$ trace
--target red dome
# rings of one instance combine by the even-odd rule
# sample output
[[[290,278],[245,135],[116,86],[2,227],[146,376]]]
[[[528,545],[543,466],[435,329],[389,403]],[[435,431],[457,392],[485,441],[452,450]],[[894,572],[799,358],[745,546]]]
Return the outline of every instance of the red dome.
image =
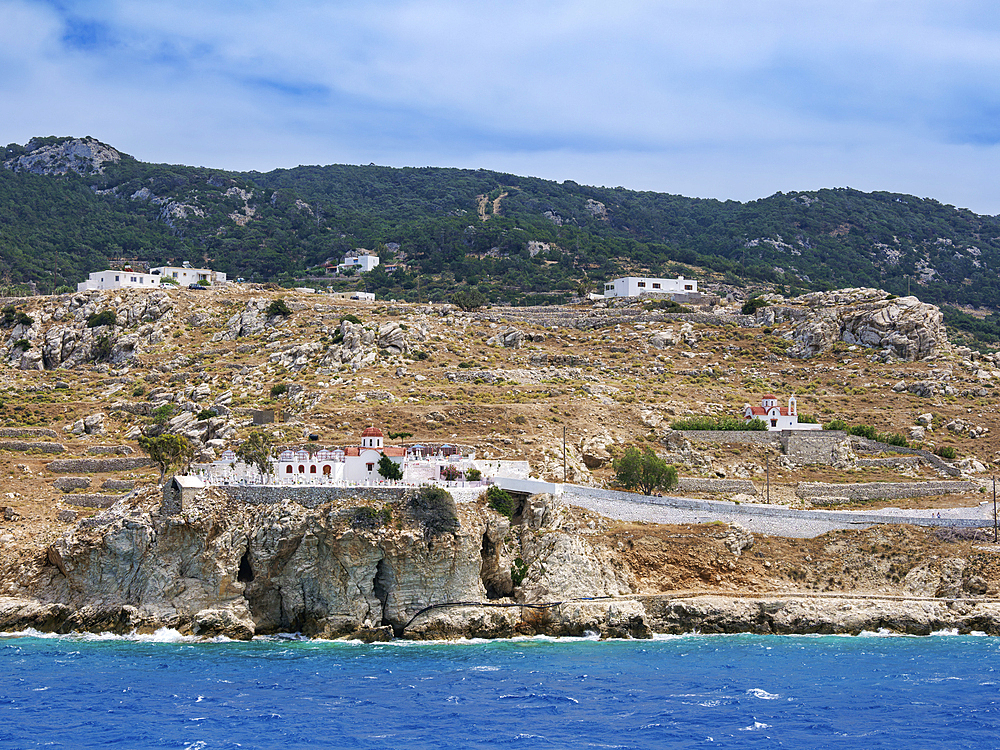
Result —
[[[373,427],[368,427],[362,432],[361,437],[384,437],[382,431],[377,428]]]

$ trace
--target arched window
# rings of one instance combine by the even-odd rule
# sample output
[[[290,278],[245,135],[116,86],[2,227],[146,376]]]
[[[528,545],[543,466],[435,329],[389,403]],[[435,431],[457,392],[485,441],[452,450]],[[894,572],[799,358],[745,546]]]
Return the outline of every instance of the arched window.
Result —
[[[323,474],[328,476],[331,475],[332,469],[332,467],[328,464],[323,466]]]
[[[298,468],[298,472],[301,473],[305,473],[305,466],[301,464],[300,464]]]
[[[317,473],[317,468],[315,465],[311,465],[310,468],[310,473],[314,474]]]
[[[293,470],[291,465],[288,465],[286,468],[286,473],[293,473]]]

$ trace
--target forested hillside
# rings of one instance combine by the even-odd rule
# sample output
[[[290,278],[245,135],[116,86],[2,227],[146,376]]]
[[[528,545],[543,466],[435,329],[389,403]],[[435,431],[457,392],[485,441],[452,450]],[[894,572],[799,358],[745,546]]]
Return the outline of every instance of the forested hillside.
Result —
[[[901,294],[909,287],[925,301],[1000,307],[1000,220],[913,196],[834,189],[787,193],[745,203],[561,183],[482,170],[334,165],[248,173],[141,162],[93,139],[49,138],[5,147],[0,160],[0,274],[7,283],[35,282],[41,292],[76,283],[114,257],[206,264],[248,280],[321,285],[333,282],[320,265],[358,246],[378,252],[383,262],[400,265],[392,274],[380,268],[361,279],[336,280],[335,286],[361,285],[384,296],[441,300],[458,288],[475,287],[494,301],[530,302],[561,301],[575,291],[627,272],[713,274],[734,283],[767,282],[791,292],[849,286],[876,286]]]

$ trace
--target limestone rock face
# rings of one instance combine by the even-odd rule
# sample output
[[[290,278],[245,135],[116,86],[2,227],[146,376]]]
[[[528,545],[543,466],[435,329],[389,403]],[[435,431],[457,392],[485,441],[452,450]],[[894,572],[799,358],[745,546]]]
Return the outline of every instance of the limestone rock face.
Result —
[[[521,348],[526,338],[525,334],[521,331],[513,328],[508,328],[487,340],[487,344],[497,346],[501,346],[507,348]]]
[[[378,331],[378,348],[386,350],[391,354],[404,354],[409,350],[406,331],[401,328],[398,323],[393,322],[389,322],[382,325]]]
[[[243,337],[259,335],[263,333],[267,324],[267,317],[265,311],[269,304],[267,299],[257,298],[248,301],[243,311],[232,316],[227,322],[225,330],[215,334],[212,339],[216,341],[223,340],[231,341]]]
[[[809,358],[829,350],[839,341],[868,348],[882,349],[901,359],[916,360],[934,356],[947,342],[941,311],[935,306],[922,303],[914,297],[906,297],[889,300],[883,291],[872,289],[845,289],[832,292],[816,292],[799,297],[796,301],[808,305],[812,312],[795,329],[793,335],[794,345],[787,350],[790,355],[802,358]]]
[[[7,343],[9,360],[23,370],[72,368],[101,359],[116,364],[125,362],[163,339],[161,327],[171,312],[173,305],[165,291],[93,290],[73,295],[69,299],[57,298],[45,304],[40,311],[39,319],[28,328],[16,327]],[[90,328],[86,322],[92,314],[114,310],[117,319],[115,324]],[[18,339],[26,339],[32,347],[23,353],[14,345]]]
[[[552,498],[536,497],[535,527],[510,528],[509,521],[480,505],[460,505],[459,524],[446,530],[412,510],[407,500],[391,505],[391,524],[375,509],[327,504],[311,510],[292,502],[245,506],[218,490],[207,490],[178,515],[162,516],[157,491],[137,491],[96,516],[82,520],[48,548],[46,565],[38,568],[20,603],[0,608],[0,628],[19,624],[46,629],[152,629],[167,626],[195,634],[248,638],[255,634],[296,631],[324,637],[345,636],[389,626],[394,634],[417,638],[512,635],[518,632],[581,633],[581,626],[603,633],[641,635],[649,631],[635,602],[590,605],[581,624],[572,613],[553,611],[536,620],[523,621],[518,603],[554,601],[631,592],[631,584],[605,551],[596,551],[584,539],[554,530],[561,522],[561,506]],[[517,559],[521,565],[517,581],[511,578]],[[490,601],[507,602],[506,607],[485,607]]]
[[[43,146],[32,140],[27,145],[29,153],[4,162],[5,167],[14,171],[42,175],[64,175],[71,171],[81,174],[102,173],[106,162],[118,163],[121,159],[121,153],[91,137],[66,140],[57,144]]]

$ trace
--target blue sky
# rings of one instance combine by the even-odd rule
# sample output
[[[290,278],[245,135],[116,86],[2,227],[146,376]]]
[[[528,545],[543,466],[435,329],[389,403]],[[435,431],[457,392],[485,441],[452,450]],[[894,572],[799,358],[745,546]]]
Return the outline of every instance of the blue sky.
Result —
[[[1000,209],[1000,7],[986,2],[896,0],[640,0],[553,2],[426,0],[340,3],[305,0],[160,0],[0,0],[0,140],[21,143],[36,135],[91,135],[143,160],[245,170],[336,163],[485,168],[553,179],[706,197],[752,200],[772,193],[840,186],[911,193],[995,215]]]

